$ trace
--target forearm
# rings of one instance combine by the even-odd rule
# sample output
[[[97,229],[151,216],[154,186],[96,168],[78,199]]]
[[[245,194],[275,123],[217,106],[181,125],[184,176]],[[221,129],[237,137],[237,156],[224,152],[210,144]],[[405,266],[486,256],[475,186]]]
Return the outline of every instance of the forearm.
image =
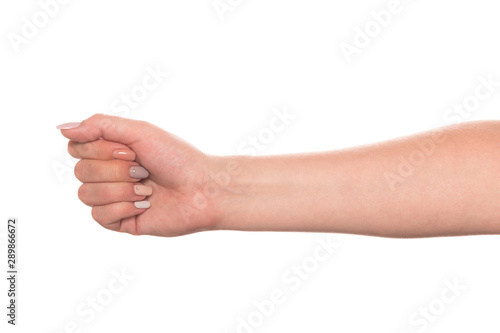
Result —
[[[217,209],[216,228],[234,230],[307,231],[350,233],[394,237],[418,237],[431,236],[500,233],[500,123],[492,121],[460,124],[443,128],[436,132],[428,132],[376,144],[325,153],[258,157],[222,157],[218,163],[224,163],[230,160],[238,165],[239,171],[215,198]]]

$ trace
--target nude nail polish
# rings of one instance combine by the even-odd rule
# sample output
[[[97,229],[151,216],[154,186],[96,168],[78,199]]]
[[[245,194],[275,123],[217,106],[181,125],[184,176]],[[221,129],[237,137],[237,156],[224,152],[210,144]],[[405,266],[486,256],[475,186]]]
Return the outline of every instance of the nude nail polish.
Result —
[[[123,160],[131,161],[135,160],[135,153],[132,151],[128,149],[119,149],[114,151],[113,152],[113,158]]]
[[[134,191],[136,195],[143,196],[147,196],[151,195],[153,190],[152,187],[143,185],[134,185]]]
[[[150,202],[148,201],[138,201],[134,202],[134,204],[136,208],[145,209],[150,207]]]
[[[138,179],[146,178],[149,176],[149,172],[144,168],[141,166],[132,166],[130,169],[130,176],[133,178],[140,178]]]
[[[61,124],[55,127],[59,130],[64,129],[72,129],[77,127],[80,126],[81,122],[70,122],[68,123]]]

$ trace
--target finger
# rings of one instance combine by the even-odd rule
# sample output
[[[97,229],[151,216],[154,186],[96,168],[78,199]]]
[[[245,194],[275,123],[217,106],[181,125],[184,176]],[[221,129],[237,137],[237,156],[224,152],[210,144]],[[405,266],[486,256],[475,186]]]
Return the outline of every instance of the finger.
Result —
[[[78,190],[78,197],[83,203],[89,206],[105,205],[117,202],[131,202],[144,200],[148,196],[152,194],[152,187],[137,183],[83,183]]]
[[[139,141],[157,127],[143,121],[138,121],[120,117],[101,114],[96,114],[80,123],[68,123],[56,126],[66,138],[82,143],[95,141],[101,137],[109,141],[118,142],[130,146],[135,142]]]
[[[82,159],[75,164],[74,171],[76,178],[83,183],[93,183],[116,182],[136,182],[149,176],[149,172],[146,169],[134,162],[115,160],[100,160]]]
[[[134,161],[136,156],[134,151],[125,145],[118,143],[101,139],[86,143],[81,143],[70,140],[68,143],[68,152],[72,157],[80,159],[91,159],[106,160],[119,159],[129,161]]]
[[[119,231],[121,232],[128,233],[134,235],[138,235],[139,233],[139,226],[136,222],[136,218],[137,217],[133,216],[132,217],[128,217],[120,220],[120,227]]]
[[[94,220],[104,227],[111,230],[120,231],[120,220],[143,213],[147,208],[137,208],[135,204],[131,202],[119,202],[105,205],[97,206],[92,207],[91,214]],[[149,201],[140,201],[140,203],[147,203],[149,206]]]

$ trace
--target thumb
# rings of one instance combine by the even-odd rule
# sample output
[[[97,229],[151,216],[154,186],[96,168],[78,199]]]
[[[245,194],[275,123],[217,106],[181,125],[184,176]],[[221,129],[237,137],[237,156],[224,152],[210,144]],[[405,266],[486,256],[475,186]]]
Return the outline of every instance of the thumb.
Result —
[[[80,143],[84,143],[94,141],[100,138],[128,145],[132,145],[141,140],[146,133],[142,132],[150,132],[152,129],[147,126],[143,126],[144,122],[115,116],[100,114],[96,114],[79,123],[68,123],[56,126],[56,128],[61,130],[62,135],[69,139]]]

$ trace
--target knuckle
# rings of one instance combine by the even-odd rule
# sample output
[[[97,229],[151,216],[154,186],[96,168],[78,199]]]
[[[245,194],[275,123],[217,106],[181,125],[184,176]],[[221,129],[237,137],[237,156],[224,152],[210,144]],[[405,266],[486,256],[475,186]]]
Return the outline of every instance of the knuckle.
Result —
[[[97,114],[99,127],[101,128],[103,132],[105,132],[112,129],[113,124],[113,120],[111,116],[103,114]]]
[[[77,162],[74,167],[74,174],[77,179],[83,182],[82,179],[84,171],[84,164],[85,164],[84,160],[81,160]]]
[[[90,143],[87,143],[79,145],[79,149],[84,156],[88,154],[90,152],[91,148],[91,144]]]
[[[84,183],[84,184],[81,185],[78,190],[78,197],[83,203],[88,204],[89,193],[88,186],[88,185]]]
[[[101,224],[101,220],[100,213],[98,207],[92,207],[91,211],[91,215],[93,219],[97,222]]]
[[[67,150],[70,156],[74,157],[75,158],[80,158],[79,154],[77,152],[75,146],[75,144],[72,140],[68,141]]]
[[[102,113],[96,113],[89,118],[90,121],[90,119],[99,121],[100,120],[104,117],[106,116]]]
[[[106,229],[113,230],[115,230],[115,226],[112,223],[116,221],[111,221],[108,215],[110,213],[108,209],[100,206],[93,206],[91,210],[91,215],[94,220],[99,224]]]
[[[106,117],[103,113],[97,113],[82,121],[82,127],[86,127],[86,129],[82,134],[87,142],[91,142],[96,140],[99,136],[98,129],[95,128],[95,126],[88,126],[94,124],[99,124],[101,120],[102,119]]]

